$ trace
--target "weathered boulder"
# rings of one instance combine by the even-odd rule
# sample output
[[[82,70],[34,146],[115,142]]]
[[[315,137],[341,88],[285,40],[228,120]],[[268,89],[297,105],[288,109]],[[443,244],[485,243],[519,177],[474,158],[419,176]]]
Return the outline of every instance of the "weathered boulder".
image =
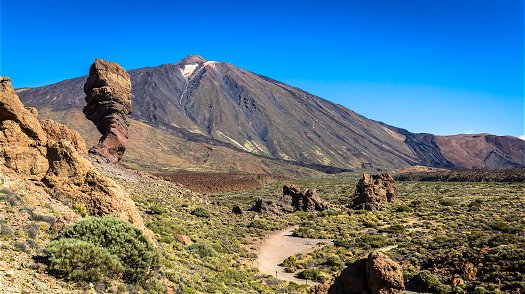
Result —
[[[86,143],[78,132],[69,128],[68,126],[64,125],[52,120],[47,119],[40,122],[43,129],[47,135],[48,141],[54,141],[65,140],[71,143],[75,150],[81,154],[85,154],[87,151]]]
[[[287,184],[283,186],[283,194],[281,198],[274,200],[270,200],[258,199],[249,211],[255,211],[261,213],[275,215],[277,216],[296,211],[303,211],[307,212],[322,211],[328,208],[328,203],[319,197],[315,189],[308,189],[301,191],[300,187],[292,184]]]
[[[96,59],[90,69],[88,78],[84,86],[84,92],[87,94],[85,100],[87,104],[84,108],[83,111],[87,118],[93,122],[97,128],[102,134],[98,144],[89,150],[90,153],[100,155],[109,162],[116,163],[121,160],[127,146],[129,121],[129,116],[131,113],[131,81],[128,73],[118,64],[100,59]]]
[[[193,244],[193,242],[189,236],[180,234],[174,234],[174,238],[177,242],[187,246]]]
[[[45,147],[47,140],[46,134],[38,121],[36,112],[26,109],[15,93],[10,80],[8,77],[0,77],[0,163],[20,174],[26,177],[39,180],[44,176],[48,168],[48,162],[46,156],[47,151]]]
[[[363,258],[356,261],[343,270],[338,277],[335,278],[331,286],[326,291],[326,285],[316,288],[317,293],[342,294],[363,294],[367,293],[378,294],[382,294],[393,293],[391,294],[403,293],[404,285],[401,266],[392,260],[382,252],[377,251],[369,254],[367,258]]]
[[[5,120],[1,119],[0,126],[0,163],[23,177],[39,180],[45,175],[49,167],[49,164],[47,158],[47,148],[31,138],[23,131],[18,123],[12,120]]]
[[[291,203],[292,206],[297,210],[301,210],[306,212],[313,211],[322,211],[328,209],[328,203],[319,197],[317,193],[316,189],[307,189],[304,191],[302,193],[300,187],[292,184],[288,185],[283,185],[283,195],[282,200],[287,203]]]
[[[278,216],[294,212],[294,208],[291,205],[279,200],[272,200],[258,199],[254,205],[249,210],[264,214]]]
[[[371,293],[368,287],[366,265],[368,260],[364,259],[361,259],[356,261],[350,265],[341,272],[339,276],[334,279],[334,282],[327,292],[330,294],[353,294],[358,293],[360,294]]]
[[[11,81],[8,77],[0,77],[0,121],[11,120],[17,122],[17,123],[25,134],[31,139],[42,145],[46,143],[46,135],[41,126],[36,115],[36,112],[26,109],[16,94],[12,86]]]
[[[125,191],[112,180],[102,175],[94,169],[91,163],[79,154],[71,143],[65,140],[62,140],[51,143],[48,147],[48,158],[50,165],[48,172],[42,181],[56,197],[62,197],[65,202],[69,201],[77,206],[82,206],[86,210],[87,214],[96,216],[109,215],[117,216],[130,222],[141,228],[144,228],[141,217],[140,217],[133,201],[127,195]]]
[[[393,177],[386,173],[375,175],[369,175],[365,173],[356,186],[356,189],[351,202],[350,207],[354,209],[363,209],[372,211],[383,207],[387,205],[387,203],[393,201],[397,194],[397,188]]]
[[[395,262],[382,252],[377,251],[369,254],[366,264],[366,270],[368,282],[368,285],[372,293],[379,293],[383,294],[392,293],[403,293],[404,287],[404,281],[403,279],[402,268],[399,264]]]
[[[237,215],[242,215],[243,213],[242,208],[241,210],[240,206],[237,205],[232,208],[232,213],[236,214]]]

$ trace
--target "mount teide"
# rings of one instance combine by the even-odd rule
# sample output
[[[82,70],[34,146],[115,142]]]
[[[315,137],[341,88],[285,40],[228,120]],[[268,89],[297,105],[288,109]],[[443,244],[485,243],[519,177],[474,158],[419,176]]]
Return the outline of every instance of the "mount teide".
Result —
[[[477,168],[502,168],[523,167],[525,163],[525,142],[515,137],[503,137],[485,134],[478,135],[436,136],[429,134],[417,134],[366,118],[344,107],[277,81],[239,68],[227,63],[208,61],[199,56],[190,56],[176,63],[128,71],[132,79],[133,118],[191,141],[214,145],[220,145],[272,158],[289,160],[304,163],[353,168],[376,168],[391,169],[414,165],[424,165],[436,167]],[[82,109],[85,104],[83,88],[86,77],[81,77],[38,88],[19,90],[18,95],[25,104],[56,113]]]

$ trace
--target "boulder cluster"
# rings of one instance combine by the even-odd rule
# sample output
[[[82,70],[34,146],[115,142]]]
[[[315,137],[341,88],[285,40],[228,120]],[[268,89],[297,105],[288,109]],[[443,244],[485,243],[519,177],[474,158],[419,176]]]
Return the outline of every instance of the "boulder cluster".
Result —
[[[365,173],[359,181],[351,201],[350,206],[353,209],[363,209],[371,211],[379,209],[387,205],[388,202],[392,202],[397,195],[397,186],[392,176],[386,173],[374,175],[370,175]]]
[[[55,198],[71,207],[81,208],[84,212],[90,215],[112,215],[120,217],[136,225],[140,228],[144,228],[141,219],[133,202],[127,195],[123,189],[110,179],[97,172],[89,160],[83,157],[87,149],[84,141],[78,132],[70,129],[66,126],[51,120],[39,121],[36,109],[30,108],[25,108],[13,89],[10,79],[6,77],[0,77],[0,171],[11,176],[32,181],[38,185],[42,186]]]
[[[343,270],[339,276],[335,278],[332,284],[321,284],[316,287],[315,293],[322,294],[343,294],[366,293],[393,294],[402,293],[405,288],[402,271],[402,267],[382,252],[377,251],[369,254],[367,258],[359,259]]]
[[[283,193],[282,197],[276,200],[270,200],[258,199],[250,210],[260,213],[273,215],[277,215],[277,216],[296,211],[302,211],[309,212],[326,210],[329,206],[328,203],[319,197],[315,189],[305,189],[303,192],[300,187],[292,184],[283,186]]]
[[[129,122],[129,116],[132,110],[131,97],[131,81],[128,73],[118,64],[100,59],[96,59],[90,69],[88,78],[84,86],[84,92],[87,94],[85,100],[87,104],[84,108],[83,111],[87,118],[93,122],[97,128],[102,134],[98,144],[90,149],[89,152],[101,156],[111,163],[116,163],[121,160],[127,146]]]

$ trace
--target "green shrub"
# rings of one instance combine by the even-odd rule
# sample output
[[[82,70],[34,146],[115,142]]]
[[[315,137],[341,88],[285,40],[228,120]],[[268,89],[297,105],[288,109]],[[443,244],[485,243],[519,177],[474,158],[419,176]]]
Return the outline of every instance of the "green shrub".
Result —
[[[440,202],[439,203],[444,206],[454,206],[458,204],[458,202],[456,200],[452,199],[442,199],[438,201]]]
[[[198,242],[188,246],[187,249],[191,252],[198,254],[201,257],[214,257],[219,256],[219,255],[215,249],[210,245],[206,243]]]
[[[87,242],[75,239],[61,238],[61,239],[53,241],[44,249],[50,263],[49,270],[56,275],[66,277],[70,279],[77,280],[97,281],[104,277],[119,277],[123,272],[124,268],[116,255],[111,255],[107,249],[97,246]]]
[[[200,207],[198,207],[191,211],[191,214],[197,216],[197,217],[208,218],[210,217],[210,213],[205,209]]]
[[[165,210],[161,205],[157,204],[153,204],[154,205],[150,206],[149,211],[151,214],[157,215],[160,215],[166,212],[165,211]]]
[[[447,293],[451,290],[449,286],[443,284],[436,276],[432,274],[427,270],[422,270],[414,277],[413,281],[415,285],[418,290],[426,291],[430,291],[432,293]]]
[[[409,206],[405,205],[401,205],[397,207],[396,207],[395,211],[398,212],[410,212],[411,210],[411,208]]]
[[[316,280],[320,275],[320,270],[316,268],[312,268],[314,269],[306,269],[298,273],[297,277],[301,279],[303,279]]]
[[[251,227],[264,230],[269,230],[271,227],[269,223],[266,220],[262,219],[254,219],[256,220],[252,220],[248,226]]]
[[[98,247],[104,248],[111,254],[117,257],[123,267],[123,278],[128,281],[137,281],[143,279],[155,269],[158,268],[158,255],[150,242],[141,231],[125,221],[114,217],[90,217],[82,220],[76,224],[70,227],[65,229],[60,238],[76,239],[87,242]]]
[[[395,224],[395,225],[390,226],[386,228],[378,230],[381,232],[385,232],[387,233],[398,234],[402,233],[405,231],[405,227],[403,225],[399,224]]]
[[[339,215],[340,213],[341,212],[332,209],[329,209],[322,211],[318,213],[318,216],[322,217],[335,216]]]

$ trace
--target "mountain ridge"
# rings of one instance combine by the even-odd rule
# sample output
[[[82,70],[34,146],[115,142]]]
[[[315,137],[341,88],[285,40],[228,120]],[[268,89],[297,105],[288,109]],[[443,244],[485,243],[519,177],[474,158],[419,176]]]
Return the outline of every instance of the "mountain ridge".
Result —
[[[208,61],[199,56],[189,56],[178,62],[130,70],[132,84],[133,118],[159,128],[172,131],[189,140],[202,140],[232,147],[263,156],[306,163],[347,168],[372,168],[391,169],[414,165],[426,165],[435,167],[504,168],[524,166],[525,142],[516,138],[499,136],[483,148],[494,152],[492,158],[480,160],[475,155],[464,150],[468,147],[458,143],[449,136],[437,136],[430,134],[418,134],[364,117],[345,107],[268,77],[242,69],[228,63]],[[46,86],[24,90],[17,93],[26,105],[60,111],[83,108],[85,102],[82,87],[86,77],[79,77]],[[452,153],[461,153],[466,159],[460,158]],[[457,140],[466,140],[469,135],[465,135]],[[487,139],[495,135],[482,135]]]

